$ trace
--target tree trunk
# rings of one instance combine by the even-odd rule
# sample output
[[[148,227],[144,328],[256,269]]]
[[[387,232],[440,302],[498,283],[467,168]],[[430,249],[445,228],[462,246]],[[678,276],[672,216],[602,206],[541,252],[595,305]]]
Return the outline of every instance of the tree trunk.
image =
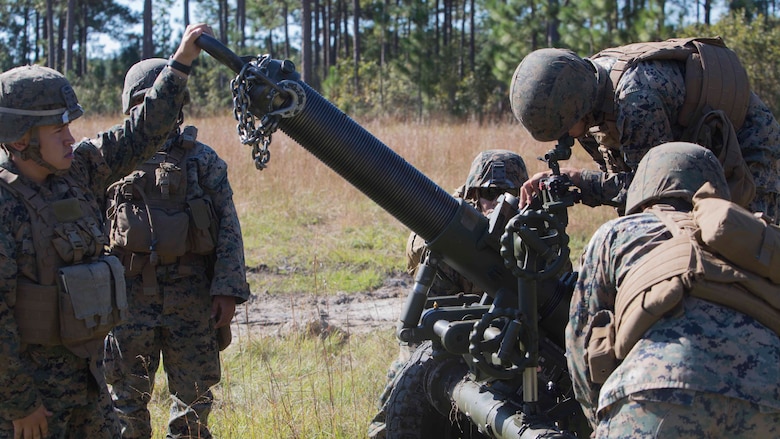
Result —
[[[434,56],[438,58],[440,52],[439,45],[440,40],[442,31],[441,30],[441,26],[439,20],[439,16],[440,0],[435,0],[433,13],[434,17]]]
[[[26,4],[24,8],[23,28],[22,35],[21,46],[22,58],[25,64],[29,64],[30,40],[29,29],[30,15],[31,9],[29,4]]]
[[[56,69],[56,50],[54,36],[53,4],[53,0],[46,0],[46,21],[47,43],[47,66]]]
[[[302,79],[305,83],[312,79],[312,64],[311,41],[311,20],[312,16],[311,5],[311,0],[302,0],[302,13],[301,17],[302,33],[301,52],[302,64],[301,69]]]
[[[41,24],[42,18],[39,12],[36,10],[34,15],[35,19],[35,42],[41,41],[44,36],[45,32]],[[40,59],[40,53],[39,48],[37,43],[34,49],[34,62],[38,63]]]
[[[323,78],[327,77],[329,69],[333,64],[333,61],[331,51],[331,29],[332,5],[331,0],[326,0],[323,10],[322,18],[323,34]]]
[[[275,59],[276,58],[274,50],[273,33],[271,29],[268,29],[268,34],[266,38],[267,44],[267,52],[269,56],[273,59]]]
[[[349,37],[349,17],[348,8],[346,0],[340,0],[342,7],[341,9],[343,21],[341,22],[343,23],[342,38],[344,50],[344,55],[345,59],[349,59],[352,56],[351,51]]]
[[[55,61],[56,69],[61,71],[64,67],[64,45],[66,26],[63,24],[66,22],[65,13],[64,11],[60,11],[57,22],[58,24],[57,28],[56,45],[56,52]]]
[[[470,30],[469,55],[470,69],[472,72],[475,71],[475,60],[476,56],[475,37],[476,32],[475,23],[475,0],[470,0],[470,9],[469,14],[470,26]]]
[[[245,31],[246,23],[246,0],[236,0],[236,16],[237,36],[238,40],[236,43],[237,47],[244,49],[246,45],[246,35]]]
[[[147,59],[154,56],[153,30],[152,11],[152,0],[144,0],[143,17],[143,25],[142,48],[142,59]]]
[[[356,94],[360,94],[360,88],[359,67],[361,55],[360,38],[360,7],[359,0],[353,0],[353,56],[354,78],[354,86]]]
[[[228,22],[228,7],[227,0],[218,0],[218,25],[219,41],[226,45],[227,45],[228,41],[228,28],[227,30]]]
[[[313,23],[314,27],[312,35],[313,49],[313,61],[312,68],[313,76],[317,77],[319,71],[321,50],[320,39],[321,35],[320,26],[321,8],[319,0],[312,0]]]
[[[87,42],[88,30],[86,25],[88,14],[88,8],[86,5],[82,5],[81,10],[81,16],[79,34],[78,41],[79,39],[79,61],[77,69],[77,75],[80,77],[86,75],[88,71],[87,58]]]
[[[289,60],[290,56],[290,46],[289,23],[288,17],[289,13],[289,7],[286,1],[283,4],[283,9],[284,31],[284,58]]]
[[[341,40],[342,40],[340,28],[340,20],[341,0],[335,0],[335,4],[330,7],[335,8],[331,14],[332,43],[331,52],[331,64],[336,65],[338,61],[340,48],[342,43]]]
[[[75,0],[67,0],[66,21],[66,39],[65,52],[64,73],[67,74],[73,70],[73,53],[74,41],[75,13],[76,11]]]

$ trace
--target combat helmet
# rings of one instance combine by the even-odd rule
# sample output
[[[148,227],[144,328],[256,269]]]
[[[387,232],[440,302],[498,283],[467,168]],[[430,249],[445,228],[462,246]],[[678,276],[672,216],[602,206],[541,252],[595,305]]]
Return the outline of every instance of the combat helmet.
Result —
[[[524,58],[515,70],[510,87],[510,101],[513,113],[529,133],[538,141],[552,141],[560,138],[581,119],[593,110],[598,96],[598,82],[594,65],[589,61],[581,58],[570,50],[549,48],[533,51]]]
[[[138,104],[143,98],[147,90],[152,86],[160,72],[165,68],[167,61],[162,58],[150,58],[138,62],[132,66],[126,73],[122,95],[122,108],[125,115],[129,114],[131,108]]]
[[[14,68],[0,74],[0,143],[8,143],[16,141],[23,137],[31,128],[40,126],[66,124],[83,115],[83,110],[69,81],[60,73],[50,68],[36,65],[29,65]],[[40,147],[36,140],[25,150],[23,154],[40,157]]]
[[[517,154],[507,150],[486,150],[477,154],[472,162],[469,173],[464,186],[465,194],[464,199],[477,200],[476,190],[480,188],[519,189],[528,178],[526,166],[522,158]]]
[[[708,149],[696,144],[685,142],[669,142],[653,148],[642,158],[627,192],[626,207],[626,214],[639,213],[646,204],[663,199],[676,198],[691,202],[696,191],[708,181],[715,187],[715,195],[724,199],[730,199],[730,194],[722,166],[715,155]]]

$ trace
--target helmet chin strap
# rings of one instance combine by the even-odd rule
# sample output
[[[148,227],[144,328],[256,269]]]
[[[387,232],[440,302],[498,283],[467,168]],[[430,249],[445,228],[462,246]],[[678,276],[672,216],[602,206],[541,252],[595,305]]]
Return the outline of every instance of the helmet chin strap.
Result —
[[[23,160],[30,160],[42,167],[48,170],[53,174],[57,176],[61,176],[67,173],[67,169],[62,170],[55,167],[43,159],[40,150],[40,143],[37,128],[33,128],[28,145],[26,148],[20,151],[13,149],[13,153],[19,156]]]

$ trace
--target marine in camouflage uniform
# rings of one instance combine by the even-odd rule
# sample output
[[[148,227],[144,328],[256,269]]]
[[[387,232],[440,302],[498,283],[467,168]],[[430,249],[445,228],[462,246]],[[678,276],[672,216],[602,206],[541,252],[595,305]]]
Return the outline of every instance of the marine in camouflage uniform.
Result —
[[[542,141],[556,140],[567,133],[577,138],[600,166],[600,171],[563,169],[581,189],[583,203],[591,206],[606,205],[616,206],[622,214],[627,189],[639,161],[652,147],[667,142],[683,140],[684,128],[678,120],[686,95],[685,62],[670,60],[642,60],[626,70],[614,86],[614,113],[617,135],[610,134],[604,121],[604,112],[598,102],[608,102],[607,89],[599,79],[608,76],[617,58],[606,56],[582,59],[571,51],[560,49],[540,49],[529,54],[518,66],[512,83],[511,102],[516,116],[535,139]],[[748,208],[755,212],[764,212],[776,221],[780,221],[780,125],[770,110],[755,93],[750,92],[746,117],[736,133],[741,152],[755,183],[756,193]],[[521,199],[526,200],[522,192],[539,190],[531,184],[522,188]],[[617,152],[609,161],[603,158],[607,149]],[[579,130],[574,129],[577,123],[584,123]],[[538,183],[538,175],[531,179]]]
[[[486,216],[491,212],[499,195],[508,192],[517,196],[519,188],[528,177],[527,169],[524,162],[520,156],[508,150],[487,150],[478,153],[472,162],[465,184],[457,189],[453,196],[464,200]],[[471,282],[463,277],[455,270],[442,261],[437,268],[437,273],[428,295],[432,297],[462,293],[480,293]],[[415,233],[411,232],[407,241],[406,253],[407,263],[407,271],[413,278],[418,267],[428,252],[424,240]]]
[[[89,235],[94,242],[85,249],[84,257],[100,257],[104,245],[94,243],[109,242],[101,225],[103,216],[98,200],[110,183],[153,154],[164,141],[175,121],[176,111],[184,96],[187,75],[168,69],[158,78],[143,105],[131,113],[123,123],[75,145],[68,124],[83,113],[66,78],[54,70],[38,66],[26,66],[12,69],[0,74],[0,140],[6,153],[0,162],[4,173],[15,175],[20,186],[32,190],[50,207],[79,193],[82,218],[91,220],[98,228],[68,237],[76,241]],[[42,279],[56,277],[59,265],[40,267],[37,258],[47,258],[35,249],[48,247],[47,251],[54,255],[57,238],[37,243],[33,231],[36,226],[23,200],[4,184],[0,188],[0,343],[3,360],[0,364],[0,437],[99,438],[114,438],[119,436],[118,422],[112,410],[102,370],[102,349],[76,354],[62,345],[43,345],[23,342],[20,327],[30,325],[28,321],[17,320],[17,305],[23,301],[21,284],[37,284]],[[189,64],[201,51],[193,42],[205,29],[201,24],[187,29],[175,57],[181,64]]]
[[[698,145],[679,142],[655,147],[642,160],[628,194],[627,215],[610,221],[598,229],[584,252],[570,310],[570,321],[566,329],[567,360],[575,387],[575,393],[598,438],[661,437],[688,438],[713,437],[733,438],[776,437],[780,434],[780,339],[777,334],[748,315],[685,293],[681,306],[652,325],[602,384],[595,383],[589,363],[588,345],[600,317],[614,313],[618,290],[630,272],[654,249],[671,238],[669,230],[659,216],[644,209],[657,205],[680,212],[690,211],[693,193],[709,181],[720,198],[728,199],[729,193],[722,168],[713,154]]]
[[[516,196],[521,185],[528,177],[527,168],[522,158],[514,152],[498,149],[479,152],[473,160],[465,184],[456,190],[453,196],[462,199],[487,217],[495,206],[499,196],[507,192]],[[440,262],[428,296],[433,297],[460,294],[482,294],[474,284],[444,262]],[[419,265],[429,254],[424,240],[412,231],[407,242],[406,252],[407,262],[407,272],[414,278]],[[417,347],[416,344],[401,343],[398,358],[391,363],[387,373],[387,384],[379,399],[379,407],[383,406],[392,389],[392,381]],[[369,436],[375,438],[384,437],[384,412],[380,411],[375,417],[369,427]]]
[[[152,434],[148,405],[153,391],[161,354],[172,401],[167,438],[210,438],[208,418],[213,402],[212,387],[221,380],[218,333],[229,338],[229,327],[236,305],[246,301],[250,293],[246,278],[242,234],[228,179],[227,165],[210,146],[190,139],[178,168],[186,170],[186,202],[190,210],[194,200],[208,199],[213,207],[215,242],[209,254],[194,254],[189,247],[184,256],[151,262],[149,253],[131,253],[112,240],[112,251],[120,255],[126,266],[128,303],[131,315],[128,321],[115,328],[106,340],[106,375],[123,429],[122,438],[150,438]],[[131,68],[126,77],[123,95],[123,107],[126,112],[142,101],[154,78],[165,66],[166,60],[153,58],[142,61]],[[180,115],[179,121],[157,156],[172,157],[185,140],[179,126],[184,118]],[[152,167],[158,169],[159,160],[152,159]],[[196,229],[190,222],[189,231]],[[117,226],[112,218],[112,230]],[[152,197],[147,189],[145,197]]]

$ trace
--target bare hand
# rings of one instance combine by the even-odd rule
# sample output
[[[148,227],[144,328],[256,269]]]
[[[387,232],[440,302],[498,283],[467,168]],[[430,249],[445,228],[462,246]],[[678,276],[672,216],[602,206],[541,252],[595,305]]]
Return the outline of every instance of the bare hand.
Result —
[[[540,194],[542,180],[550,177],[551,171],[548,170],[537,173],[532,176],[521,186],[519,195],[520,199],[520,208],[530,204],[534,195]],[[582,182],[581,175],[581,170],[574,168],[560,168],[560,174],[569,176],[569,179],[574,186],[580,187]]]
[[[521,186],[519,194],[520,199],[519,206],[522,208],[530,204],[533,198],[533,196],[539,194],[541,189],[540,185],[542,180],[549,177],[551,173],[550,171],[543,171],[533,175]]]
[[[194,60],[198,57],[202,49],[194,43],[202,34],[213,35],[213,32],[210,26],[204,23],[188,25],[183,34],[181,42],[178,48],[172,58],[177,61],[187,66],[190,66]]]
[[[235,301],[235,297],[231,296],[217,295],[212,297],[212,308],[211,317],[215,322],[215,328],[219,328],[230,324],[235,313],[235,309],[236,305]]]
[[[40,439],[48,436],[48,425],[47,418],[53,415],[42,405],[29,415],[23,418],[14,420],[12,421],[14,429],[14,439]]]

